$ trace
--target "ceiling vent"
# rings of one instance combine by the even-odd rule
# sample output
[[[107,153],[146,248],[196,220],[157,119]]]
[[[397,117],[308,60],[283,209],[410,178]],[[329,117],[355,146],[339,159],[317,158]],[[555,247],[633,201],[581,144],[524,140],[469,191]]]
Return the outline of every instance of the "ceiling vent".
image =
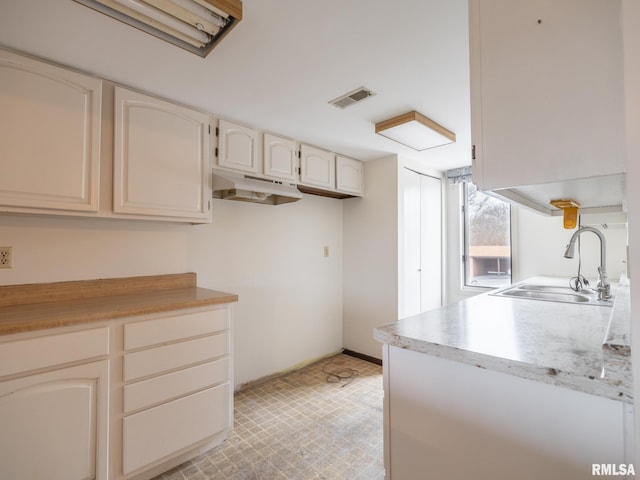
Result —
[[[364,87],[360,87],[360,88],[339,97],[329,102],[329,103],[338,108],[343,109],[368,98],[375,95],[374,92]]]

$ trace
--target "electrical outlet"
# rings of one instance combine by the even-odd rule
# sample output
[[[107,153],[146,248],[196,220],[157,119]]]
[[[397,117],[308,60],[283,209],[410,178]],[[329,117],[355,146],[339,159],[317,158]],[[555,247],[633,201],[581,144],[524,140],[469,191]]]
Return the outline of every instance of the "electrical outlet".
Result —
[[[8,269],[12,268],[12,247],[2,246],[0,249],[0,269],[4,268]]]

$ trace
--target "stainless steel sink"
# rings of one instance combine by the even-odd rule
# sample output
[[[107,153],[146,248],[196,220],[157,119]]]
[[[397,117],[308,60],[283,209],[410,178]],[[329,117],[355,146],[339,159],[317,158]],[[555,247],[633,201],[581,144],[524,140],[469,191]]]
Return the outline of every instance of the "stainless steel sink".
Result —
[[[489,295],[503,296],[517,298],[522,298],[547,301],[555,302],[607,306],[612,306],[612,299],[604,301],[598,301],[596,292],[591,290],[583,290],[576,292],[567,287],[539,285],[535,284],[518,284],[493,292]]]

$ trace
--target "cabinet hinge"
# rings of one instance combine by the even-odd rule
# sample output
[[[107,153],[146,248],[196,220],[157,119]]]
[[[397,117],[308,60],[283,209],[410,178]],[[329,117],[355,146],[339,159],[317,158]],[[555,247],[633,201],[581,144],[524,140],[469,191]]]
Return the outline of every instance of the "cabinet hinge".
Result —
[[[210,212],[211,208],[211,200],[208,200],[208,209]]]
[[[215,156],[218,157],[219,155],[218,147],[216,147],[215,150]]]
[[[298,158],[301,159],[301,150],[300,150],[296,153],[298,154]]]
[[[208,128],[208,133],[211,134],[211,126],[209,123]]]
[[[219,137],[219,127],[216,127],[215,131],[216,135],[216,137]]]
[[[466,262],[466,255],[463,254],[461,259],[463,264],[467,263]]]
[[[472,160],[476,160],[476,145],[474,145],[476,144],[472,145]]]

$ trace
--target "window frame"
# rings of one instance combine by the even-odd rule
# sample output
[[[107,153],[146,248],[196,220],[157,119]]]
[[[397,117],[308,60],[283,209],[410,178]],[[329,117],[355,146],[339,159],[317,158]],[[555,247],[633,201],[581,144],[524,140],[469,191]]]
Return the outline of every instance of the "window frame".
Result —
[[[483,292],[505,287],[514,283],[516,275],[514,267],[514,263],[516,249],[515,244],[517,217],[516,210],[508,200],[498,195],[491,195],[490,192],[484,192],[477,190],[484,194],[491,196],[509,205],[509,231],[510,253],[510,275],[506,283],[499,285],[473,285],[467,283],[468,277],[468,269],[470,257],[469,252],[469,232],[468,183],[474,182],[461,182],[460,195],[460,223],[461,241],[460,246],[461,250],[460,265],[460,287],[462,291]]]

